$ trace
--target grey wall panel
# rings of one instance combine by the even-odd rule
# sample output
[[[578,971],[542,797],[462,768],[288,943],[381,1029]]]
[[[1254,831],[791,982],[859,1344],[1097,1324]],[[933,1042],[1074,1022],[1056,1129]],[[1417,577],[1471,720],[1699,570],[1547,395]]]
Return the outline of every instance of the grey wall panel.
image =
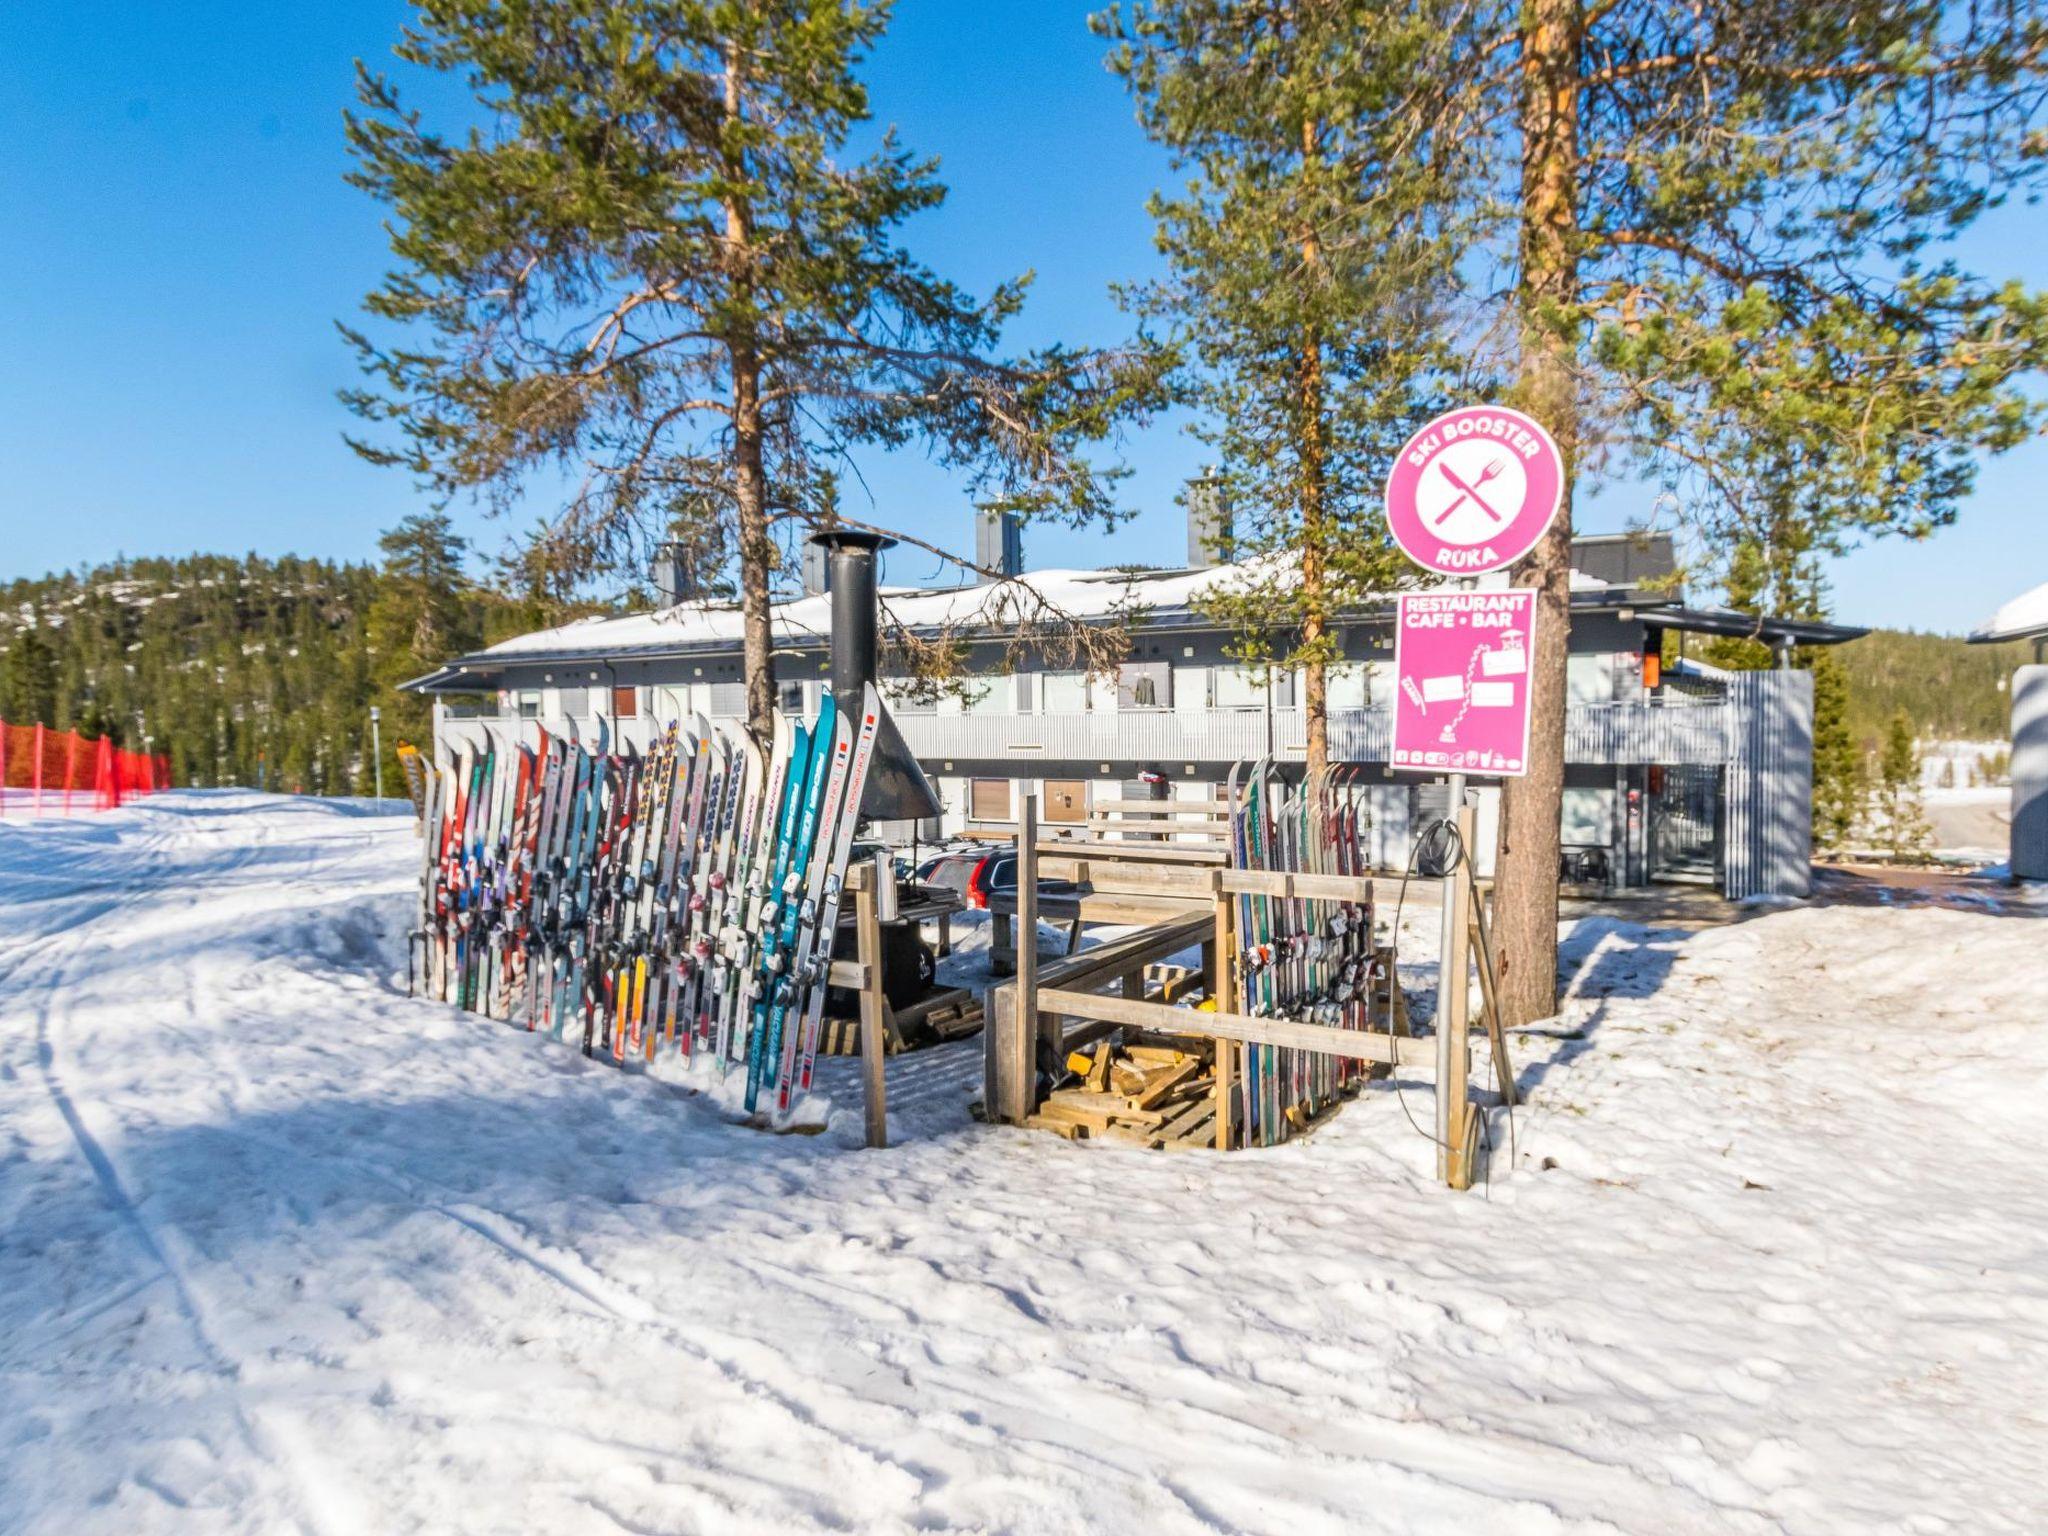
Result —
[[[1803,671],[1739,672],[1729,679],[1728,704],[1734,716],[1727,776],[1727,830],[1723,890],[1732,900],[1764,895],[1805,897],[1811,889],[1811,855],[1813,691],[1811,674]]]
[[[2048,665],[2035,664],[2017,668],[2012,685],[2012,729],[2011,784],[2012,802],[2011,869],[2016,879],[2048,880]]]

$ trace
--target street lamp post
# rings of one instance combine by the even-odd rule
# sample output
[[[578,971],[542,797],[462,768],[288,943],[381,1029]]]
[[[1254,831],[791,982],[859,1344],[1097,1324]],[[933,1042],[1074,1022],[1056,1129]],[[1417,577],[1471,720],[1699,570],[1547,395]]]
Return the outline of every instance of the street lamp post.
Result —
[[[381,711],[379,707],[373,705],[370,709],[370,719],[372,730],[375,795],[380,801],[383,797],[383,787],[380,725]]]

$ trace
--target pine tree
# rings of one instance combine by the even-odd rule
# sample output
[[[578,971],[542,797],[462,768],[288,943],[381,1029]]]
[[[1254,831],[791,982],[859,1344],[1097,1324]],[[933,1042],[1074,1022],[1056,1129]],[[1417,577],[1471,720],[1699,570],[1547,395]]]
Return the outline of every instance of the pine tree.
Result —
[[[13,725],[56,725],[59,713],[59,682],[57,661],[49,642],[45,639],[40,624],[30,624],[17,631],[7,649],[6,691],[0,717]]]
[[[2024,442],[2044,409],[2022,384],[2048,353],[2048,301],[2016,284],[1986,284],[1943,258],[1940,245],[2043,173],[2038,149],[2048,57],[2040,6],[1717,0],[1677,7],[1655,0],[1297,0],[1213,0],[1210,10],[1306,14],[1339,5],[1354,25],[1359,69],[1381,88],[1352,96],[1409,173],[1386,180],[1390,225],[1449,228],[1466,249],[1440,279],[1467,300],[1463,337],[1501,337],[1517,403],[1545,424],[1567,459],[1563,512],[1516,577],[1536,590],[1530,773],[1505,785],[1494,933],[1502,1009],[1511,1024],[1545,1016],[1555,1008],[1558,849],[1574,482],[1606,461],[1667,475],[1699,529],[1715,538],[1773,492],[1816,532],[1814,547],[1890,531],[1918,537],[1952,518],[1981,452]]]
[[[1114,39],[1110,65],[1137,97],[1140,121],[1191,178],[1181,193],[1150,200],[1169,277],[1125,293],[1127,305],[1166,326],[1184,365],[1177,380],[1182,398],[1199,411],[1194,433],[1220,451],[1221,466],[1208,490],[1230,509],[1230,534],[1216,554],[1247,566],[1240,583],[1211,594],[1206,606],[1233,629],[1240,661],[1302,670],[1309,767],[1327,764],[1327,671],[1342,656],[1334,616],[1368,596],[1393,590],[1410,569],[1389,543],[1381,492],[1393,458],[1418,421],[1442,407],[1459,358],[1445,343],[1443,317],[1431,313],[1437,272],[1457,259],[1446,231],[1391,219],[1383,182],[1401,170],[1371,111],[1386,75],[1361,67],[1359,35],[1344,5],[1219,3],[1215,0],[1163,0],[1093,18],[1097,31]]]
[[[1818,648],[1802,653],[1813,674],[1814,706],[1812,799],[1814,842],[1823,851],[1837,851],[1846,845],[1860,817],[1868,792],[1867,776],[1848,723],[1848,682],[1841,660],[1832,649]]]
[[[467,542],[453,532],[451,520],[441,512],[409,515],[378,541],[384,555],[383,580],[366,616],[365,635],[370,656],[369,672],[385,710],[382,735],[385,755],[384,772],[387,786],[400,781],[401,770],[395,749],[400,741],[424,742],[431,734],[431,705],[420,695],[398,692],[398,685],[432,671],[448,659],[478,646],[482,634],[464,597],[468,582],[462,568]]]
[[[583,479],[536,546],[571,585],[595,573],[638,580],[650,545],[680,517],[714,522],[738,566],[750,726],[765,736],[775,701],[769,608],[781,534],[833,516],[827,474],[858,444],[921,445],[1021,512],[1085,522],[1113,514],[1106,485],[1077,451],[1110,431],[1120,410],[1151,399],[1151,359],[1050,351],[1006,359],[999,338],[1024,298],[1020,281],[979,303],[917,261],[898,241],[900,225],[944,199],[934,163],[910,157],[889,134],[864,158],[848,149],[871,115],[857,66],[887,25],[889,5],[846,0],[604,0],[548,6],[429,0],[396,50],[404,61],[465,80],[487,127],[454,140],[429,131],[387,80],[362,72],[362,111],[347,122],[356,184],[391,206],[399,270],[365,302],[371,315],[408,333],[389,348],[348,331],[374,387],[344,397],[365,420],[397,429],[399,440],[355,444],[373,462],[403,465],[443,494],[478,491],[502,509],[542,471],[573,464]]]
[[[1922,759],[1910,720],[1900,711],[1888,723],[1877,767],[1883,846],[1893,861],[1927,857],[1933,834],[1926,820],[1921,789]]]

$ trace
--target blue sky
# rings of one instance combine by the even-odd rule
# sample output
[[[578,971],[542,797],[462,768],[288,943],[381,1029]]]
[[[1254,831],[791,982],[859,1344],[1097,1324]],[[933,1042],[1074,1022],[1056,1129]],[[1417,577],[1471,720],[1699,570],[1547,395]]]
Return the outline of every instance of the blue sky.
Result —
[[[360,464],[340,439],[348,422],[333,393],[354,380],[352,361],[333,331],[384,269],[379,209],[344,184],[340,113],[351,100],[353,59],[384,60],[408,8],[397,0],[328,0],[312,5],[190,0],[179,6],[12,0],[0,23],[0,371],[0,578],[134,554],[251,550],[364,559],[378,534],[419,503],[403,475]],[[975,292],[1028,268],[1039,276],[1017,341],[1112,339],[1120,324],[1105,287],[1153,267],[1144,196],[1168,175],[1163,157],[1143,139],[1084,22],[1091,6],[1058,0],[906,0],[869,73],[875,106],[916,150],[941,156],[952,199],[913,229],[918,251]],[[1957,525],[1925,544],[1879,543],[1838,564],[1835,607],[1845,621],[1963,630],[2011,594],[2048,579],[2048,443],[2037,441],[1987,468]],[[1169,422],[1129,442],[1126,499],[1142,513],[1115,537],[1033,529],[1026,555],[1037,566],[1178,557],[1184,535],[1171,498],[1202,452]],[[963,547],[968,508],[958,485],[902,456],[870,467],[873,517]],[[2039,210],[2012,210],[1972,237],[1964,259],[1985,272],[2048,284]],[[1634,488],[1618,488],[1580,508],[1585,530],[1616,529],[1644,508]],[[478,543],[495,547],[507,530],[465,513]],[[929,563],[899,554],[895,580],[924,580]]]

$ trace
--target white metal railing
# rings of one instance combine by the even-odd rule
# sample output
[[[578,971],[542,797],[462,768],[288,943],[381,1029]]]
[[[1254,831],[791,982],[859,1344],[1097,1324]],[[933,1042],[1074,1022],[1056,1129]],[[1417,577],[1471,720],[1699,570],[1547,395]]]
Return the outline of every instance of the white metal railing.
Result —
[[[1262,710],[1186,712],[1137,711],[1050,715],[897,717],[907,743],[922,761],[968,760],[982,762],[1226,762],[1255,759],[1271,752],[1282,759],[1299,760],[1305,755],[1305,722],[1299,708],[1275,708],[1270,717]],[[1566,713],[1566,760],[1580,764],[1726,762],[1731,750],[1730,708],[1723,702],[1659,701],[1573,706]],[[1329,721],[1331,756],[1339,761],[1386,762],[1390,751],[1392,715],[1388,709],[1333,710]]]
[[[951,759],[1023,761],[1114,762],[1231,761],[1260,758],[1268,751],[1268,721],[1264,710],[1142,711],[1023,715],[897,716],[897,722],[910,749],[926,763]],[[1278,709],[1272,712],[1272,741],[1275,752],[1299,756],[1305,748],[1300,710]]]
[[[1291,708],[1193,711],[1143,710],[1056,714],[962,715],[899,714],[896,720],[911,750],[929,767],[949,760],[1025,765],[1031,762],[1121,764],[1223,763],[1254,760],[1270,754],[1295,762],[1305,755],[1304,711]],[[1566,719],[1566,761],[1581,764],[1721,764],[1732,758],[1736,728],[1735,712],[1726,701],[1658,700],[1571,706]],[[1390,754],[1391,710],[1381,709],[1333,710],[1329,723],[1332,758],[1340,761],[1384,763]],[[525,727],[516,734],[531,744],[542,726],[559,736],[569,725],[556,717],[534,720],[443,718],[443,740],[467,737],[481,747],[486,723],[503,739],[515,724]],[[659,728],[651,718],[613,722],[612,737],[645,749]],[[577,725],[586,744],[595,738],[594,721]]]

